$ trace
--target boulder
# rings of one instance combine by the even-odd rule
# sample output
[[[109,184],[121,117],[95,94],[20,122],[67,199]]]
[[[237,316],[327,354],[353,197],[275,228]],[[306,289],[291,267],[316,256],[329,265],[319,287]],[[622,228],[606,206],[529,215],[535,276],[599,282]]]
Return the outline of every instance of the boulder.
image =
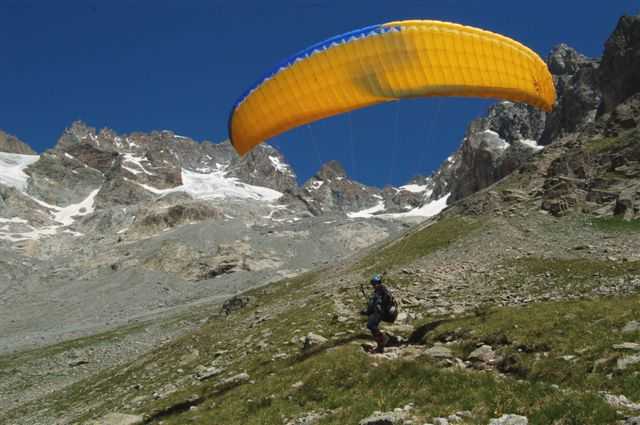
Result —
[[[511,414],[502,415],[500,418],[491,419],[489,422],[489,425],[528,425],[528,419],[523,416]]]
[[[484,363],[490,363],[494,362],[496,358],[496,354],[493,350],[491,346],[487,345],[482,345],[470,353],[467,360],[474,361],[478,361]]]
[[[621,332],[624,333],[631,333],[640,331],[640,321],[630,321],[622,328]]]
[[[218,367],[206,367],[201,365],[196,368],[195,372],[195,376],[197,380],[203,381],[220,374],[224,371],[224,368]]]
[[[222,311],[227,315],[231,314],[244,308],[248,306],[252,302],[254,301],[254,297],[242,295],[237,295],[228,299],[223,303],[222,307]]]
[[[144,423],[144,417],[140,415],[136,415],[117,413],[110,413],[96,420],[90,421],[87,425],[136,425]]]
[[[403,416],[396,413],[390,412],[392,413],[385,413],[375,414],[360,421],[358,425],[402,425],[404,421]]]
[[[302,350],[305,352],[322,345],[329,341],[328,339],[320,335],[313,333],[308,333],[304,338]]]
[[[615,215],[620,216],[627,220],[633,219],[635,215],[634,203],[636,194],[636,189],[630,189],[628,190],[624,190],[617,196],[614,212]]]
[[[640,363],[640,354],[635,354],[637,355],[626,356],[622,357],[617,360],[617,369],[622,370],[623,370],[632,365],[634,365]]]
[[[450,349],[440,344],[437,344],[431,347],[424,351],[424,354],[432,358],[437,359],[448,359],[454,357]]]
[[[221,389],[226,389],[230,388],[249,382],[250,377],[247,373],[243,372],[222,380],[216,385],[216,388]]]
[[[615,344],[614,343],[613,348],[619,350],[625,350],[640,351],[640,344],[638,343],[629,342],[625,342],[620,344]]]

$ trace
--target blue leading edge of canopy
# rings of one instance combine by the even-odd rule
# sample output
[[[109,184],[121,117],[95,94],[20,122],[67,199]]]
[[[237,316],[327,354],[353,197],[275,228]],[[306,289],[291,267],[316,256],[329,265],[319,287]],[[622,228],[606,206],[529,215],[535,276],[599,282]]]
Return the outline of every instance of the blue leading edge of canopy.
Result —
[[[244,92],[232,106],[228,121],[228,127],[229,139],[233,145],[233,141],[231,131],[231,123],[234,111],[249,95],[253,91],[265,81],[277,74],[283,68],[287,68],[296,62],[296,60],[305,58],[312,54],[315,50],[324,50],[330,48],[333,43],[339,44],[347,42],[352,38],[356,37],[372,35],[377,35],[392,31],[396,31],[401,29],[401,25],[386,27],[382,26],[385,24],[378,24],[355,30],[332,37],[311,46],[291,56],[279,63],[261,77]]]

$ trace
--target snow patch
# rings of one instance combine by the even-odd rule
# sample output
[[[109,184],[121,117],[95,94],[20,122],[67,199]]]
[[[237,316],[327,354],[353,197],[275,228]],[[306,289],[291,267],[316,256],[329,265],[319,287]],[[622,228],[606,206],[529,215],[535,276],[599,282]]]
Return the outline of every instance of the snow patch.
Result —
[[[357,212],[347,213],[348,218],[371,218],[376,213],[384,210],[385,206],[383,201],[370,208],[363,210]]]
[[[225,177],[225,167],[219,167],[216,171],[207,174],[203,174],[183,169],[182,174],[183,185],[181,189],[196,198],[201,199],[208,199],[231,198],[250,199],[266,201],[274,201],[280,198],[283,194],[280,192],[264,187],[251,185],[241,182],[236,178],[231,178]]]
[[[64,226],[69,226],[75,221],[74,217],[84,216],[93,213],[94,211],[95,198],[100,189],[100,187],[91,192],[87,198],[79,203],[67,206],[62,208],[58,207],[53,207],[58,210],[54,214],[54,219],[59,222]]]
[[[269,156],[269,158],[275,169],[279,172],[285,174],[292,174],[288,165],[280,161],[280,159],[276,156]]]
[[[27,240],[37,240],[43,237],[56,235],[60,229],[69,226],[74,223],[76,217],[83,216],[94,212],[94,205],[95,197],[100,189],[98,188],[91,192],[88,197],[79,203],[70,205],[66,207],[60,207],[52,205],[28,195],[33,200],[37,203],[53,211],[53,218],[61,225],[47,226],[40,228],[33,228],[33,226],[27,225],[33,230],[16,232],[10,232],[3,228],[0,234],[0,239],[16,242]],[[0,222],[8,222],[13,223],[26,224],[28,221],[14,217],[13,219],[0,219]],[[69,233],[73,236],[83,236],[79,233],[66,229],[62,233]]]
[[[497,132],[490,130],[485,130],[470,136],[469,140],[472,147],[478,149],[482,143],[485,143],[487,148],[492,150],[499,151],[503,151],[507,149],[510,145],[505,140],[501,138]]]
[[[39,155],[27,155],[6,153],[0,152],[0,184],[15,188],[21,191],[25,191],[29,176],[22,171],[31,164],[35,162],[39,159]]]
[[[419,193],[423,192],[428,188],[426,187],[428,186],[424,185],[409,184],[407,185],[402,186],[398,189],[414,193]]]
[[[122,167],[134,174],[138,174],[142,172],[146,174],[151,176],[155,176],[156,174],[149,172],[141,163],[146,159],[129,153],[124,154],[124,159],[122,163]],[[138,167],[138,169],[134,169],[125,165],[127,163],[133,164]]]
[[[324,181],[322,180],[316,180],[312,182],[311,185],[310,184],[312,190],[318,190],[324,183]]]
[[[0,218],[0,223],[9,223],[24,224],[28,223],[28,221],[24,219],[15,217],[7,219],[5,218]]]
[[[535,140],[527,139],[519,139],[518,142],[534,150],[535,151],[539,151],[545,148],[543,147],[545,146],[540,146]]]
[[[415,208],[403,213],[385,214],[384,213],[383,217],[395,218],[410,217],[424,217],[426,218],[434,216],[438,214],[447,207],[447,201],[450,195],[451,194],[446,194],[446,195],[436,200],[427,203],[420,207]]]
[[[350,218],[369,218],[373,217],[387,219],[395,219],[409,217],[422,217],[426,218],[434,216],[438,214],[447,207],[447,201],[450,195],[451,194],[447,194],[436,200],[427,203],[422,206],[400,213],[388,213],[376,214],[384,210],[384,202],[379,203],[373,207],[357,212],[346,214]],[[431,193],[426,193],[428,197]]]
[[[167,189],[160,189],[128,179],[126,180],[138,185],[151,192],[160,195],[164,195],[175,192],[184,192],[197,199],[224,199],[228,198],[245,199],[252,199],[262,201],[274,201],[280,198],[283,194],[280,192],[264,187],[247,184],[240,181],[236,178],[226,177],[226,166],[216,163],[217,169],[209,173],[201,173],[189,170],[182,169],[182,179],[183,185]]]

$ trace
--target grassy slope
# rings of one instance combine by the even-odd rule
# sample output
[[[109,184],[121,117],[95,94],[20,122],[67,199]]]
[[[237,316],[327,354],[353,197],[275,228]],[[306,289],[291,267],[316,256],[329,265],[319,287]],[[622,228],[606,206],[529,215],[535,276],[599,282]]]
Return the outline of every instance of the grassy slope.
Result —
[[[141,412],[153,421],[168,424],[201,423],[240,424],[282,424],[284,418],[294,418],[310,411],[332,411],[319,422],[323,424],[356,423],[376,410],[388,410],[414,402],[416,416],[424,420],[462,410],[472,410],[474,419],[468,423],[483,423],[503,413],[525,413],[534,424],[563,423],[597,424],[612,423],[617,416],[615,410],[606,404],[598,392],[608,391],[640,401],[638,364],[622,372],[615,369],[616,360],[623,354],[611,345],[639,339],[640,335],[623,335],[616,331],[628,321],[640,317],[640,298],[636,296],[544,302],[521,307],[490,307],[463,316],[452,317],[423,340],[426,345],[455,336],[449,347],[462,359],[480,343],[490,343],[505,360],[505,374],[443,367],[426,356],[390,361],[365,355],[358,344],[368,338],[362,322],[353,317],[338,321],[342,313],[328,293],[334,294],[355,311],[359,306],[348,296],[355,295],[354,282],[340,282],[341,276],[358,276],[371,270],[402,266],[466,240],[481,230],[479,220],[448,218],[381,248],[378,253],[367,256],[347,269],[308,274],[251,292],[256,302],[227,318],[216,314],[201,329],[128,364],[79,383],[41,403],[33,403],[11,413],[9,417],[18,418],[45,406],[49,417],[63,417],[71,411],[84,412],[77,419],[80,423],[109,412]],[[567,287],[567,293],[582,294],[595,272],[604,277],[636,276],[640,273],[636,262],[609,264],[600,260],[574,259],[550,261],[529,258],[511,260],[503,265],[516,271],[505,285],[523,283],[549,273],[555,282]],[[328,337],[330,341],[315,352],[301,354],[299,338],[311,331]],[[223,374],[201,382],[192,377],[199,365],[224,367]],[[252,383],[219,387],[218,380],[244,372],[249,373]],[[426,316],[417,325],[439,318]],[[156,399],[152,394],[164,392],[170,395]]]

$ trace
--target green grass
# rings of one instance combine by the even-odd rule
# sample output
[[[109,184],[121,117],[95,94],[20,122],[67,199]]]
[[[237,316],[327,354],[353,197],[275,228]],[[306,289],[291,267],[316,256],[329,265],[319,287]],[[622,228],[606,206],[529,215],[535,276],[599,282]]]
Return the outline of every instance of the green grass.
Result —
[[[626,220],[620,217],[601,217],[599,218],[592,218],[589,222],[595,229],[606,232],[626,233],[629,232],[640,232],[640,219]]]
[[[360,261],[356,268],[365,270],[367,276],[373,271],[384,271],[394,267],[400,267],[436,251],[447,247],[454,242],[463,238],[476,229],[480,227],[480,222],[464,218],[444,218],[427,227],[415,232],[410,233],[399,239],[377,250]]]
[[[609,151],[614,149],[618,147],[621,143],[620,138],[616,137],[610,138],[604,138],[596,139],[589,141],[586,145],[586,151],[594,153],[601,153]]]
[[[588,294],[595,288],[602,284],[601,279],[621,278],[640,275],[640,261],[617,262],[583,258],[566,259],[554,258],[526,257],[509,261],[506,265],[510,272],[510,278],[504,281],[501,285],[512,288],[528,288],[528,293],[534,295],[550,291],[573,295]]]
[[[640,370],[640,365],[631,366],[625,371],[616,370],[616,360],[626,353],[613,349],[614,344],[636,340],[640,335],[622,334],[618,332],[628,321],[640,318],[640,296],[633,296],[573,301],[540,303],[522,307],[491,308],[483,317],[469,317],[448,322],[439,327],[429,339],[437,340],[454,332],[460,336],[456,350],[463,357],[467,355],[481,343],[489,343],[502,356],[509,359],[508,372],[533,384],[538,383],[554,384],[579,392],[591,392],[608,391],[614,394],[623,394],[632,400],[640,400],[640,381],[636,378]]]
[[[588,141],[585,146],[586,151],[596,154],[609,152],[621,149],[634,143],[637,143],[640,136],[636,130],[632,130],[615,137],[601,138]]]
[[[204,403],[194,412],[188,412],[164,419],[166,424],[200,423],[249,424],[283,424],[283,417],[292,418],[311,411],[335,411],[335,413],[323,419],[320,424],[355,424],[376,410],[387,411],[413,402],[416,406],[414,413],[425,421],[437,416],[447,416],[456,411],[471,410],[477,423],[486,424],[489,418],[508,413],[518,413],[539,419],[531,423],[546,424],[561,420],[576,420],[568,423],[594,424],[611,423],[617,418],[614,410],[593,394],[565,393],[553,389],[545,382],[531,383],[501,378],[494,374],[442,369],[433,365],[427,360],[386,362],[372,359],[363,354],[359,347],[345,346],[295,364],[272,375],[261,377],[255,384],[239,387]],[[299,389],[291,387],[296,381],[303,383]]]
[[[294,418],[311,411],[334,411],[319,424],[357,423],[375,410],[391,410],[411,402],[416,404],[415,413],[424,423],[436,416],[446,416],[458,410],[471,410],[477,424],[486,424],[489,419],[507,413],[526,415],[532,424],[594,424],[613,423],[619,416],[599,395],[599,391],[624,394],[632,400],[640,400],[639,367],[632,367],[623,373],[615,371],[615,361],[621,354],[611,347],[625,338],[615,331],[640,314],[640,297],[535,304],[527,307],[488,308],[484,315],[455,319],[440,326],[428,336],[429,343],[448,333],[460,334],[458,342],[450,347],[463,358],[480,343],[491,343],[498,352],[524,371],[518,376],[508,371],[506,379],[492,373],[442,368],[423,356],[414,361],[385,361],[366,356],[357,343],[358,333],[333,340],[311,355],[300,355],[299,344],[288,344],[296,329],[298,337],[320,328],[327,337],[354,327],[332,320],[332,302],[318,294],[261,324],[249,327],[242,324],[268,305],[260,298],[254,306],[233,314],[225,321],[213,320],[200,331],[179,340],[124,368],[104,373],[88,382],[76,385],[57,406],[61,411],[112,392],[115,387],[126,390],[98,410],[89,412],[86,417],[119,409],[135,396],[129,388],[135,383],[142,384],[145,395],[185,374],[175,374],[177,367],[189,371],[199,364],[210,364],[221,347],[235,352],[226,367],[229,375],[245,370],[254,382],[221,391],[214,387],[217,379],[187,386],[163,400],[148,400],[139,411],[155,415],[189,399],[199,399],[195,410],[184,409],[161,417],[164,424],[204,423],[245,424],[283,424],[283,418]],[[254,350],[259,333],[270,330],[273,347],[265,351]],[[200,357],[186,363],[180,360],[192,348],[199,349]],[[308,290],[303,279],[289,285],[290,290]],[[288,359],[272,360],[274,350],[288,352]],[[574,355],[576,360],[563,360],[563,355]],[[563,390],[553,389],[552,384],[558,384]],[[627,335],[630,341],[640,335]],[[245,343],[248,335],[255,336]]]
[[[629,274],[640,274],[640,261],[616,262],[583,258],[566,259],[556,258],[550,258],[528,257],[510,261],[512,265],[525,270],[530,274],[536,274],[547,273],[554,277],[570,280],[578,280],[587,279],[597,274],[603,276],[614,277]]]
[[[640,317],[640,296],[532,304],[525,307],[485,307],[480,314],[451,319],[426,335],[427,345],[448,335],[457,335],[451,350],[463,359],[481,343],[490,343],[504,360],[500,364],[506,376],[480,371],[444,368],[425,356],[412,361],[387,361],[365,355],[359,345],[368,336],[363,322],[338,323],[332,297],[316,286],[323,274],[316,271],[251,291],[255,302],[227,317],[214,315],[202,328],[123,366],[96,375],[42,401],[26,404],[9,415],[8,420],[45,404],[55,416],[81,407],[85,413],[78,422],[110,412],[146,413],[167,425],[191,423],[252,424],[280,424],[311,411],[332,411],[319,424],[355,424],[376,410],[386,411],[414,402],[417,423],[430,422],[434,416],[447,416],[459,410],[471,410],[476,424],[486,424],[488,420],[506,413],[525,414],[532,424],[612,424],[620,417],[599,395],[600,390],[623,395],[634,401],[640,401],[640,364],[621,372],[614,367],[623,353],[612,348],[613,344],[640,339],[640,334],[624,335],[616,331],[629,321]],[[508,283],[548,274],[557,285],[592,280],[593,274],[610,277],[639,273],[638,262],[618,263],[591,260],[526,258],[508,264],[514,271]],[[417,258],[463,237],[480,225],[476,221],[444,220],[407,237],[405,246],[389,245],[381,251],[392,256],[398,249]],[[310,354],[300,353],[300,342],[292,339],[314,331],[330,339],[328,343]],[[215,365],[219,358],[226,371],[219,377],[201,382],[189,378],[198,365]],[[215,385],[219,379],[245,371],[253,382],[222,390]],[[163,400],[154,400],[150,395],[168,383],[178,383],[180,389]],[[387,260],[384,255],[370,259],[375,267]],[[287,358],[273,360],[276,353],[287,353]],[[270,342],[267,348],[258,348],[262,339]],[[140,406],[132,401],[143,396]],[[220,356],[219,350],[230,350]]]
[[[318,423],[325,424],[357,423],[375,410],[391,410],[411,402],[417,405],[414,413],[426,422],[437,416],[446,416],[458,410],[471,410],[477,423],[487,424],[488,419],[507,413],[518,413],[527,416],[532,424],[595,424],[612,423],[619,418],[597,393],[601,391],[627,395],[631,400],[640,400],[640,384],[637,379],[638,366],[621,373],[615,370],[615,360],[622,354],[611,347],[626,339],[614,330],[640,315],[640,297],[636,297],[538,304],[523,308],[511,307],[490,309],[484,317],[470,317],[454,320],[440,326],[430,338],[434,340],[452,331],[464,336],[452,347],[462,358],[480,343],[491,342],[501,355],[513,357],[525,371],[522,375],[503,378],[491,373],[440,368],[425,357],[413,361],[385,361],[365,356],[357,345],[335,342],[311,357],[293,357],[290,361],[254,367],[250,372],[256,383],[235,388],[223,394],[211,396],[195,410],[164,418],[166,424],[218,422],[228,424],[282,424],[284,418],[294,418],[307,412],[329,410],[335,412]],[[300,315],[301,310],[283,318],[283,324]],[[563,360],[564,355],[575,355],[575,360]],[[298,382],[303,384],[297,389],[291,386]],[[563,390],[553,389],[552,384],[559,385]],[[628,335],[630,341],[639,335]]]

